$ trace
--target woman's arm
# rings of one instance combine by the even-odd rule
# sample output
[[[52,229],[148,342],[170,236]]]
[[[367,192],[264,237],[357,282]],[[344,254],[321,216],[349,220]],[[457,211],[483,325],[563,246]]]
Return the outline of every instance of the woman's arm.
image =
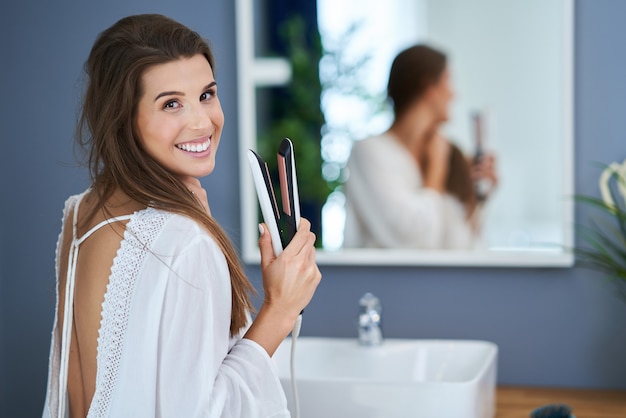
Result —
[[[178,239],[186,243],[186,248],[175,256],[164,290],[162,308],[158,314],[160,319],[156,374],[158,385],[157,400],[157,415],[166,416],[252,417],[287,417],[286,400],[269,352],[287,335],[297,315],[290,312],[300,310],[313,293],[291,291],[300,285],[287,286],[285,293],[277,292],[276,288],[286,288],[277,281],[297,283],[310,275],[300,268],[282,268],[282,264],[295,265],[299,257],[291,257],[290,252],[296,249],[299,241],[308,242],[308,237],[303,228],[307,223],[302,221],[300,236],[278,261],[277,267],[271,267],[265,274],[273,284],[266,286],[271,303],[267,301],[243,339],[229,339],[231,297],[229,273],[221,252],[211,238],[201,233],[199,237],[185,236],[177,228]],[[150,368],[133,361],[133,366],[144,370]],[[290,307],[293,300],[297,306]]]
[[[423,182],[424,187],[435,191],[441,194],[446,193],[446,181],[449,170],[449,165],[450,143],[441,135],[437,133],[431,138],[429,138],[425,148],[424,158],[422,159],[422,163],[425,169],[423,173],[424,177]]]
[[[310,301],[321,279],[321,275],[315,260],[315,236],[310,230],[310,221],[302,219],[299,226],[298,231],[290,243],[278,257],[274,256],[270,234],[264,225],[260,225],[261,235],[259,241],[259,245],[261,253],[261,267],[263,274],[264,301],[255,320],[244,337],[259,343],[271,357],[278,346],[292,329],[297,318],[300,313]]]

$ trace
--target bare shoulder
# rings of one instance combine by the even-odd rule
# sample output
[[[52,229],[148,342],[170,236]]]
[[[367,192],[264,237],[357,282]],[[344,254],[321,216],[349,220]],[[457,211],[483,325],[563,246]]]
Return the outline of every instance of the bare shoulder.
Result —
[[[116,220],[112,218],[129,215],[139,210],[145,209],[145,207],[132,200],[120,192],[116,192],[100,207],[95,207],[98,203],[96,197],[88,193],[81,204],[78,215],[79,225],[77,236],[81,237],[97,225],[108,220],[81,243],[80,248],[76,274],[78,291],[78,284],[89,287],[94,286],[101,288],[106,286],[114,259],[123,239],[128,220]],[[80,222],[84,219],[88,219],[88,222]]]
[[[119,221],[111,220],[92,232],[80,245],[76,266],[75,305],[76,313],[80,312],[86,323],[82,324],[82,329],[88,328],[92,332],[98,329],[101,315],[101,308],[111,272],[113,262],[123,239],[127,221]],[[91,193],[86,194],[79,207],[77,237],[82,237],[97,225],[112,218],[131,214],[144,208],[122,193],[116,192],[101,206],[96,206],[99,204],[95,196]],[[77,322],[77,330],[81,329],[81,324]]]

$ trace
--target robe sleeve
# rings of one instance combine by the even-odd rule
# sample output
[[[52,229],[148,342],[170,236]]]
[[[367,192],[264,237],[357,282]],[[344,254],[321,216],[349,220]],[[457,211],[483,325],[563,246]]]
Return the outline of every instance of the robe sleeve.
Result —
[[[222,252],[208,234],[201,232],[188,241],[182,251],[174,256],[164,294],[159,333],[157,377],[157,415],[165,417],[289,417],[285,396],[272,360],[263,348],[251,340],[237,338],[233,346],[229,333],[231,309],[231,286],[227,265]]]

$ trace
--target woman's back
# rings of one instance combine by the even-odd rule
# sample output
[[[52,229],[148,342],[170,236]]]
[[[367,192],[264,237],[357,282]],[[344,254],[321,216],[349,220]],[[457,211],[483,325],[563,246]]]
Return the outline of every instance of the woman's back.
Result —
[[[68,381],[69,409],[72,416],[86,416],[95,390],[97,345],[101,319],[102,305],[111,272],[111,267],[122,240],[127,220],[109,222],[92,231],[93,228],[110,218],[127,215],[142,208],[121,193],[116,193],[108,200],[106,207],[109,212],[107,215],[103,210],[94,209],[97,202],[92,191],[81,199],[76,226],[76,240],[80,241],[75,269],[75,282],[71,336],[68,365]],[[66,283],[73,238],[73,223],[75,206],[66,216],[60,243],[58,264],[59,290],[59,302],[58,319],[59,329],[63,329]]]

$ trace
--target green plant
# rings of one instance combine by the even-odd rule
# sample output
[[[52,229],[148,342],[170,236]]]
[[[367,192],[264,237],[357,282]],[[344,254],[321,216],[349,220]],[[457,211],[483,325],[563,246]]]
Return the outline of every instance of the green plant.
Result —
[[[275,172],[277,168],[275,155],[282,139],[288,137],[292,140],[296,154],[296,161],[298,177],[302,186],[299,191],[301,202],[319,202],[324,203],[331,190],[322,177],[322,161],[320,148],[321,130],[324,123],[324,117],[320,107],[321,84],[319,78],[319,62],[322,52],[321,41],[317,32],[310,43],[306,37],[307,30],[304,21],[298,14],[283,22],[279,29],[279,33],[285,45],[286,55],[292,70],[291,82],[286,86],[274,91],[270,103],[272,107],[270,124],[259,136],[258,149],[267,161],[270,171]]]
[[[258,139],[258,150],[267,162],[274,184],[276,199],[280,199],[280,188],[278,184],[276,153],[280,143],[286,137],[290,138],[294,146],[299,189],[301,214],[311,222],[311,227],[317,236],[316,246],[321,246],[322,234],[322,222],[321,215],[322,207],[331,191],[329,184],[322,178],[321,131],[325,121],[320,107],[321,85],[319,77],[319,63],[322,53],[320,36],[317,28],[309,29],[300,15],[296,14],[288,18],[279,25],[278,32],[284,46],[285,56],[290,65],[292,74],[290,82],[284,87],[274,88],[264,93],[266,99],[264,110],[269,117],[266,126],[262,127]]]
[[[597,210],[599,217],[590,220],[590,226],[580,226],[579,230],[583,241],[586,245],[575,248],[575,254],[583,266],[606,274],[608,280],[614,283],[620,297],[626,301],[626,159],[622,164],[614,163],[606,166],[600,177],[599,183],[601,198],[586,196],[577,196],[577,200],[591,206]]]

